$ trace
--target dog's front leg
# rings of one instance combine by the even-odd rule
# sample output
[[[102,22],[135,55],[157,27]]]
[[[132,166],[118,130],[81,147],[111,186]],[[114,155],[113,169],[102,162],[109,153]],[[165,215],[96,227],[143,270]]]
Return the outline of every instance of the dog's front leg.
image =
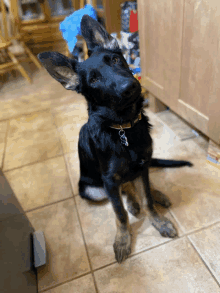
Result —
[[[131,251],[131,236],[129,230],[129,221],[127,213],[123,205],[122,199],[121,199],[119,191],[119,183],[116,183],[112,181],[107,180],[104,184],[106,192],[112,204],[116,217],[116,223],[117,231],[114,244],[113,246],[115,254],[115,257],[118,263],[120,263],[126,259],[130,253]]]
[[[156,210],[154,206],[154,200],[151,193],[149,179],[149,172],[148,165],[144,170],[142,176],[142,178],[144,185],[147,201],[147,204],[150,211],[150,216],[152,224],[160,233],[163,237],[168,237],[173,238],[177,236],[177,231],[171,221],[170,221],[165,217],[159,215]]]

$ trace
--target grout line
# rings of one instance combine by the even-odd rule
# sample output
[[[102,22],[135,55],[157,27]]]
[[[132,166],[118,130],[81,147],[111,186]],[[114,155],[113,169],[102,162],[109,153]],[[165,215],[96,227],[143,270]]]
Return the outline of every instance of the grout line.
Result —
[[[220,220],[216,222],[209,225],[205,227],[203,227],[197,230],[190,232],[186,234],[184,234],[173,239],[169,238],[171,239],[167,241],[159,244],[152,247],[147,248],[131,255],[128,258],[128,259],[138,255],[145,252],[152,250],[155,248],[165,245],[168,243],[173,242],[171,241],[176,241],[185,237],[187,237],[192,234],[197,233],[197,232],[211,227],[212,226],[216,225],[216,224],[220,223]],[[93,270],[93,272],[95,272],[107,267],[114,264],[117,264],[116,260],[115,262],[113,262],[98,268]]]
[[[220,287],[220,285],[217,279],[210,269],[208,265],[205,260],[204,260],[202,256],[196,248],[190,238],[187,236],[187,238],[189,241],[192,247],[201,260],[205,266],[206,268],[209,272],[219,287]]]
[[[27,115],[40,112],[44,112],[49,111],[51,116],[52,121],[52,125],[56,126],[53,128],[56,129],[58,135],[58,139],[60,144],[61,154],[56,155],[49,158],[44,158],[46,159],[36,161],[16,167],[11,169],[3,170],[3,166],[2,164],[2,169],[4,173],[8,173],[7,172],[16,170],[24,167],[33,165],[35,164],[44,162],[48,160],[60,157],[65,156],[65,154],[63,150],[62,142],[60,137],[60,133],[56,124],[55,121],[54,117],[52,113],[51,108],[46,108],[48,109],[33,112],[31,113],[27,113],[24,115],[23,114],[19,116],[19,117]],[[10,123],[10,119],[6,120]]]
[[[1,170],[3,170],[4,166],[5,156],[6,154],[7,140],[8,135],[10,127],[10,122],[8,119],[6,129],[5,140],[4,140],[5,142],[3,154],[1,165]]]
[[[156,245],[152,247],[147,248],[145,249],[132,254],[133,255],[129,255],[127,259],[124,261],[126,261],[143,253],[147,252],[164,245],[168,243],[170,243],[174,241],[176,241],[186,236],[184,235],[185,236],[174,238],[176,239],[171,239],[167,241]],[[93,270],[95,272],[110,266],[114,264],[117,264],[117,261],[113,261],[115,262],[110,263],[98,268]]]
[[[216,225],[220,223],[220,220],[219,220],[215,222],[207,225],[207,226],[202,227],[197,229],[184,234],[184,236],[188,236],[187,237],[191,235],[199,232],[206,229],[211,228],[211,227]]]
[[[47,292],[48,291],[55,288],[70,282],[73,281],[74,281],[82,277],[89,275],[91,272],[87,272],[87,273],[82,274],[74,278],[69,279],[63,282],[58,283],[60,284],[54,285],[45,289],[39,290],[39,293]]]
[[[71,197],[66,197],[68,198],[63,199],[53,202],[40,206],[37,207],[29,210],[25,210],[24,212],[25,214],[36,211],[37,210],[42,209],[42,208],[51,206],[62,202],[67,200],[72,199],[76,196],[72,195]]]
[[[98,293],[98,289],[95,278],[92,267],[91,261],[89,255],[88,249],[85,238],[80,217],[76,200],[76,195],[74,195],[74,192],[73,187],[71,183],[71,177],[70,179],[71,174],[70,174],[67,162],[67,160],[65,159],[63,147],[62,143],[61,142],[61,147],[63,154],[65,164],[67,172],[70,182],[70,187],[73,195],[73,199],[75,204],[76,211],[79,224],[80,229],[82,236],[83,241],[86,252],[89,265],[90,270],[91,271],[86,274],[90,274],[91,273],[93,280],[96,292]],[[51,113],[55,126],[59,134],[59,139],[60,137],[60,133],[56,124],[54,116],[52,112]],[[60,285],[59,283],[58,287]],[[75,278],[74,279],[75,281]]]
[[[74,200],[76,208],[78,218],[80,225],[81,232],[83,237],[84,244],[86,249],[88,259],[90,267],[90,272],[83,274],[77,277],[64,282],[59,284],[55,286],[50,288],[54,288],[59,286],[65,283],[78,279],[91,273],[92,275],[95,287],[97,293],[99,293],[96,282],[95,278],[94,273],[95,272],[99,271],[112,265],[117,264],[117,261],[112,262],[100,267],[96,269],[92,269],[91,261],[90,260],[88,250],[85,239],[78,210],[75,197],[74,196]],[[196,233],[202,230],[206,229],[219,223],[220,223],[220,220],[207,226],[190,232],[180,236],[174,239],[171,239],[165,242],[159,244],[152,247],[147,248],[131,255],[129,256],[127,260],[134,257],[146,252],[150,251],[156,248],[167,244],[171,242],[176,241],[185,237],[188,239],[188,236],[192,234]],[[50,290],[48,289],[39,292],[44,292],[48,290]],[[212,275],[215,279],[217,283],[218,283],[216,279],[211,272]],[[64,199],[65,200],[60,200],[62,201],[66,200]]]
[[[78,208],[76,200],[76,196],[73,197],[74,201],[77,215],[82,236],[84,244],[84,245],[86,252],[89,265],[90,269],[90,272],[92,275],[93,280],[96,292],[98,293],[98,289],[95,278],[93,271],[93,270],[91,262],[89,255],[88,248],[86,243],[85,236],[83,230],[81,221]],[[69,172],[66,160],[65,159],[65,163],[69,177],[70,182],[71,182],[70,178],[71,174]],[[73,189],[72,184],[70,184],[70,187],[72,191],[72,194],[74,194],[74,190]]]
[[[79,213],[78,208],[76,201],[76,200],[75,196],[74,199],[77,215],[79,223],[80,229],[81,231],[84,244],[87,256],[90,268],[90,272],[91,272],[95,288],[96,292],[99,293],[97,285],[94,274],[94,271],[92,267],[91,261],[89,255],[88,248],[86,243],[85,236],[83,230],[81,221]],[[72,185],[71,188],[72,190]]]
[[[21,118],[19,117],[30,115],[36,113],[43,112],[45,112],[51,109],[47,107],[45,108],[44,108],[34,111],[22,113],[14,116],[11,116],[11,117],[0,120],[0,122],[3,122],[11,120]]]
[[[56,155],[52,157],[43,159],[43,160],[31,162],[32,163],[25,164],[21,166],[16,167],[11,169],[3,170],[3,167],[2,169],[4,173],[5,173],[16,170],[20,169],[24,167],[30,166],[35,164],[42,163],[46,161],[51,160],[55,158],[63,157],[63,154],[59,154],[61,155]]]
[[[69,102],[65,104],[56,105],[56,104],[48,106],[46,106],[38,110],[27,112],[22,113],[13,115],[7,118],[6,118],[1,119],[0,117],[0,122],[4,122],[9,120],[16,119],[21,118],[19,117],[30,115],[35,113],[44,112],[50,110],[50,111],[56,108],[67,105],[72,104],[75,102],[73,101],[71,102]],[[42,101],[42,103],[46,101],[50,101],[50,99],[48,100]],[[16,98],[15,98],[11,100],[16,100]]]
[[[220,220],[215,221],[217,222],[211,223],[209,224],[197,229],[185,233],[184,227],[181,224],[172,209],[172,204],[170,208],[169,206],[169,210],[173,218],[174,218],[178,225],[181,229],[184,235],[185,236],[186,236],[199,232],[203,230],[211,227],[219,223],[220,223]]]

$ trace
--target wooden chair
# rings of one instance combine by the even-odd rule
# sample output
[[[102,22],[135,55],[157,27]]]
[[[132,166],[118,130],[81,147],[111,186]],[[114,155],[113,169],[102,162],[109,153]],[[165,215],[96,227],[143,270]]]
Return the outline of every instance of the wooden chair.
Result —
[[[20,63],[22,61],[26,61],[31,60],[38,68],[42,67],[36,56],[34,56],[23,40],[24,35],[19,34],[18,0],[12,0],[5,2],[4,0],[0,0],[0,15],[1,13],[0,22],[0,75],[8,71],[11,71],[15,69],[20,71],[23,77],[25,77],[31,84],[31,79],[27,72],[24,68]],[[24,59],[18,59],[16,55],[23,55],[25,54],[28,56]],[[8,7],[6,9],[6,3],[10,3]]]

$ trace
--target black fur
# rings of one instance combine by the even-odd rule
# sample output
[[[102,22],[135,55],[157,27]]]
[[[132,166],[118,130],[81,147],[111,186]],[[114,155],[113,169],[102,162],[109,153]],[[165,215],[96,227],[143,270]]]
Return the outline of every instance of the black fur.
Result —
[[[152,223],[164,237],[175,237],[177,233],[171,222],[165,218],[158,215],[154,207],[154,200],[150,191],[148,173],[149,166],[166,167],[192,165],[186,161],[175,161],[152,159],[152,140],[150,134],[151,125],[143,111],[143,100],[140,83],[134,78],[115,39],[109,35],[103,27],[87,15],[82,18],[81,26],[82,34],[87,43],[90,57],[85,61],[80,63],[74,59],[70,59],[56,52],[44,52],[37,56],[51,75],[67,89],[76,91],[84,95],[88,103],[89,120],[82,128],[79,137],[78,148],[80,163],[80,175],[79,188],[80,196],[89,200],[98,201],[108,197],[116,214],[118,228],[114,245],[116,260],[120,262],[127,258],[130,251],[130,238],[127,213],[124,209],[120,195],[120,184],[133,180],[138,177],[142,177],[146,193],[146,200],[151,213]],[[129,146],[125,146],[121,143],[118,130],[110,128],[113,124],[123,124],[137,118],[141,111],[142,119],[131,128],[125,130],[125,134],[128,140]],[[170,205],[164,197],[160,204]],[[161,202],[158,194],[156,202]]]

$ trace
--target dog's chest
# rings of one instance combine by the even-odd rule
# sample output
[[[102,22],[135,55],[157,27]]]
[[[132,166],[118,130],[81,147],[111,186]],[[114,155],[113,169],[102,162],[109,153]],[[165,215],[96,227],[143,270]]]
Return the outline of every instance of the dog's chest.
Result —
[[[121,158],[119,158],[120,163],[118,164],[117,165],[117,169],[114,171],[121,177],[122,181],[126,181],[131,179],[132,178],[137,177],[135,176],[144,169],[146,165],[148,165],[150,161],[152,154],[152,146],[151,144],[143,146],[133,147],[130,145],[127,147],[123,147],[125,148],[125,152],[121,154]]]

